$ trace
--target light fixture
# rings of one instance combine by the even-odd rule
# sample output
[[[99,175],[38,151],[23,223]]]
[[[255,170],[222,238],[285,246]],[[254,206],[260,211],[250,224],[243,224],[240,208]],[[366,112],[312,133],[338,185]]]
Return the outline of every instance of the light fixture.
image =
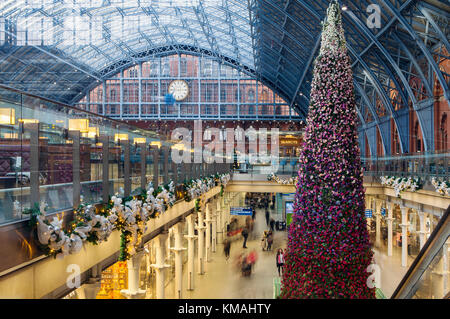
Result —
[[[115,142],[119,142],[121,140],[128,140],[128,134],[115,134],[114,137]]]
[[[134,138],[134,144],[145,144],[146,142],[146,138]]]
[[[0,124],[13,125],[15,125],[15,109],[13,108],[0,108]]]
[[[18,121],[25,124],[30,123],[39,123],[39,120],[35,119],[18,119]]]
[[[156,147],[161,148],[161,144],[162,145],[160,141],[152,141],[150,144],[150,146],[158,146]]]
[[[89,119],[69,119],[69,130],[80,131],[80,133],[89,133]]]

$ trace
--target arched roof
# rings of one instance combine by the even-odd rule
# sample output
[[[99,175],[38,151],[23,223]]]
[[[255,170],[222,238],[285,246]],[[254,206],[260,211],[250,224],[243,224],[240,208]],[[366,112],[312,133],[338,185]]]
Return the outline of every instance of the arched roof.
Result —
[[[0,3],[0,81],[7,85],[68,103],[76,101],[83,89],[123,68],[152,56],[185,53],[213,56],[254,76],[274,90],[301,114],[307,115],[313,62],[318,50],[322,22],[330,1],[324,0],[164,0],[5,0]],[[449,59],[450,6],[447,0],[416,1],[412,0],[342,0],[344,24],[349,52],[352,59],[360,121],[364,129],[376,125],[381,133],[385,151],[389,148],[386,129],[382,127],[384,112],[399,127],[402,151],[407,151],[408,144],[397,104],[406,109],[410,106],[417,112],[424,135],[433,134],[426,129],[426,118],[420,115],[421,108],[432,100],[435,78],[443,89],[445,99],[450,100],[449,75],[439,69],[438,58]],[[422,86],[419,90],[410,84],[415,79],[419,79]],[[372,124],[365,123],[364,116],[371,113]],[[425,148],[431,149],[430,138],[425,137]],[[380,18],[378,27],[373,17],[378,11]]]

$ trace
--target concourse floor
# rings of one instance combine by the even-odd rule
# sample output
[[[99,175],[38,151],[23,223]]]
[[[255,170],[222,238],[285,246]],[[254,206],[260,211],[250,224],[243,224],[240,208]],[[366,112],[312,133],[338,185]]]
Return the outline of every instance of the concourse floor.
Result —
[[[247,249],[242,248],[243,241],[242,237],[231,244],[230,257],[227,261],[223,252],[223,243],[218,244],[215,253],[212,253],[210,262],[205,264],[205,274],[202,275],[196,274],[194,281],[194,290],[190,291],[186,291],[187,283],[186,264],[183,265],[183,299],[251,299],[255,298],[262,299],[273,299],[273,281],[274,277],[278,277],[278,273],[276,265],[276,250],[279,248],[286,248],[287,238],[287,231],[274,231],[274,241],[272,251],[262,251],[260,243],[263,231],[267,229],[265,218],[265,211],[261,209],[257,209],[255,219],[254,231],[249,237],[247,244]],[[258,259],[249,277],[243,277],[240,271],[235,267],[234,262],[239,254],[243,252],[249,252],[253,250],[257,251]],[[165,293],[167,298],[171,299],[175,296],[173,279],[166,287]],[[195,260],[195,269],[197,272],[197,260]]]
[[[195,267],[194,290],[187,291],[187,264],[183,264],[183,286],[182,299],[273,299],[273,279],[278,276],[275,257],[277,248],[286,248],[287,240],[287,231],[275,231],[274,242],[272,251],[261,251],[261,238],[263,231],[267,229],[264,210],[258,208],[256,213],[254,230],[247,243],[247,249],[242,248],[243,241],[242,237],[231,243],[230,258],[226,260],[223,250],[223,243],[218,243],[216,252],[212,253],[210,262],[205,262],[205,272],[202,276],[198,274],[197,255],[195,259]],[[393,256],[387,257],[387,247],[383,245],[379,247],[374,247],[374,261],[381,269],[381,288],[386,297],[390,297],[415,258],[408,256],[408,267],[401,267],[401,248],[393,246]],[[240,270],[236,268],[235,263],[237,256],[243,252],[249,252],[253,250],[257,251],[258,259],[249,277],[243,277]],[[167,300],[175,298],[174,280],[170,280],[164,289]],[[149,293],[147,298],[153,298]]]

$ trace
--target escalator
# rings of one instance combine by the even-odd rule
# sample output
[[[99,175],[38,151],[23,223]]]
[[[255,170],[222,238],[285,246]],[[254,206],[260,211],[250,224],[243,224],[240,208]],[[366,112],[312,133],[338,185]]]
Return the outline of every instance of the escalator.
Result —
[[[450,210],[449,206],[431,235],[406,273],[397,288],[392,295],[391,299],[450,299],[450,221],[449,216]]]

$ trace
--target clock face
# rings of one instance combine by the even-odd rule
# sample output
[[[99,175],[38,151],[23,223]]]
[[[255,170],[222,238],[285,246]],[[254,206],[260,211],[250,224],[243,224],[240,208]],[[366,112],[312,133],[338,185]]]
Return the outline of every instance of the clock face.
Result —
[[[189,94],[189,87],[187,82],[183,80],[174,80],[174,81],[170,83],[168,90],[169,93],[173,95],[174,99],[177,101],[181,101],[187,98]]]

